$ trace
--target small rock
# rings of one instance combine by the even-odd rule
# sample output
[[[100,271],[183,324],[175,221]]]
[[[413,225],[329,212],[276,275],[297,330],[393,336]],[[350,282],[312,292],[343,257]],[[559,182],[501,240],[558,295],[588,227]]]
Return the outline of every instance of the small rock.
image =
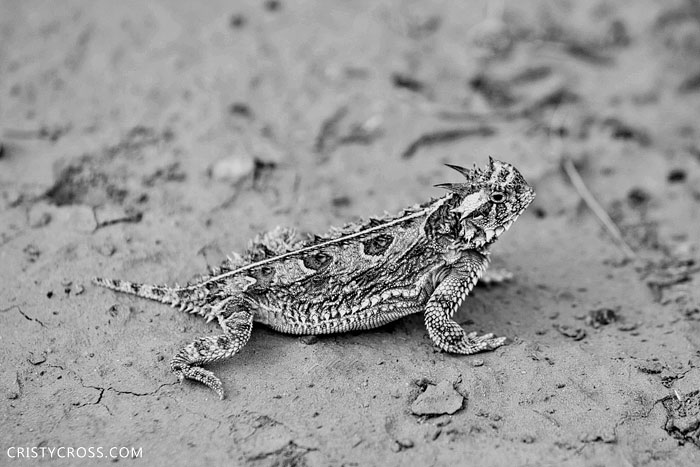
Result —
[[[639,323],[629,323],[627,324],[622,324],[616,328],[620,331],[624,332],[628,332],[636,330],[639,326]]]
[[[318,336],[314,335],[310,335],[306,336],[303,336],[299,338],[300,342],[301,342],[306,345],[313,345],[317,343],[319,339],[318,340]]]
[[[579,328],[574,328],[570,326],[566,325],[554,325],[553,327],[560,333],[565,336],[572,338],[577,341],[584,339],[586,336],[586,330]]]
[[[425,391],[416,398],[411,407],[411,410],[414,415],[432,415],[453,414],[462,408],[464,401],[464,397],[455,390],[451,382],[444,380],[435,385],[428,385]]]
[[[590,443],[601,442],[609,444],[612,444],[616,442],[616,436],[611,433],[587,433],[579,435],[579,440],[583,443]]]
[[[47,358],[45,353],[43,353],[39,356],[33,354],[35,353],[30,352],[30,357],[27,359],[29,363],[36,366],[46,362]]]
[[[664,369],[659,376],[661,381],[662,385],[668,388],[671,388],[677,380],[683,377],[683,375],[675,372],[668,369]]]
[[[97,227],[105,227],[119,223],[125,222],[126,223],[137,223],[141,221],[143,217],[143,213],[139,212],[135,212],[130,210],[115,206],[102,206],[94,210],[94,216]]]
[[[667,413],[667,419],[663,427],[668,434],[683,442],[691,442],[700,448],[700,391],[696,390],[684,395],[678,393],[665,397],[661,401]]]
[[[405,439],[400,439],[395,442],[400,446],[402,450],[411,448],[414,446],[414,442],[412,440],[404,438]]]
[[[637,365],[637,368],[640,372],[648,374],[660,374],[664,370],[665,366],[657,361],[647,361]]]
[[[595,328],[612,323],[618,321],[618,315],[619,309],[605,308],[602,308],[594,310],[590,310],[586,318],[586,324]]]
[[[31,228],[40,228],[45,226],[49,224],[52,220],[52,216],[47,207],[40,205],[36,205],[29,211],[28,216],[28,223]]]
[[[239,155],[225,158],[216,162],[210,167],[209,172],[212,179],[231,183],[235,183],[252,174],[255,168],[254,159],[246,155]]]
[[[117,305],[115,304],[110,307],[107,312],[108,315],[113,318],[117,317],[119,314],[119,309]]]
[[[253,116],[252,111],[249,105],[243,102],[235,102],[230,104],[228,109],[230,114],[250,118]]]
[[[100,254],[106,257],[109,257],[113,255],[116,251],[116,246],[110,242],[106,242],[96,247],[96,251]]]
[[[350,197],[346,196],[335,196],[331,201],[332,205],[335,207],[339,208],[346,207],[350,206],[352,202]]]
[[[485,361],[479,358],[476,358],[472,360],[472,366],[477,367],[483,366]]]
[[[15,207],[22,203],[24,196],[20,191],[13,189],[9,188],[0,194],[0,198],[3,200],[3,208],[10,208]]]
[[[41,255],[41,251],[33,244],[28,244],[23,250],[23,251],[27,257],[27,260],[31,263],[36,262],[40,256]]]
[[[651,195],[643,189],[638,187],[635,187],[630,190],[627,195],[627,199],[630,205],[634,207],[638,207],[643,205],[647,203],[651,199]]]
[[[667,178],[668,182],[673,183],[678,183],[683,182],[685,181],[687,177],[686,173],[683,169],[677,168],[673,169],[668,173]]]
[[[686,418],[678,418],[673,421],[673,428],[677,429],[681,433],[688,433],[697,430],[700,426],[700,419],[696,418],[688,417]]]

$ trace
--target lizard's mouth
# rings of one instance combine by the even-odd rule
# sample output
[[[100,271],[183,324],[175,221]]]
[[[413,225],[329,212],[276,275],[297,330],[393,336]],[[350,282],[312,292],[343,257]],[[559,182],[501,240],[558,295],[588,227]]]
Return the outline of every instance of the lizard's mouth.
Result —
[[[507,222],[501,226],[499,226],[494,229],[489,229],[483,230],[486,238],[486,242],[489,243],[497,238],[510,228],[517,218],[517,217]]]
[[[517,218],[517,216],[502,225],[494,228],[487,228],[479,227],[469,223],[465,227],[465,233],[464,237],[466,241],[473,245],[474,247],[479,248],[494,242],[497,238],[510,228]]]

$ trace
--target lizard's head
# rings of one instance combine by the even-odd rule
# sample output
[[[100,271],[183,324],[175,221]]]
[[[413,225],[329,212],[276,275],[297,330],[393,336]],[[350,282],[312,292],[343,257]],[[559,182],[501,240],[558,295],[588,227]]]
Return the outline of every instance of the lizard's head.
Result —
[[[534,199],[535,195],[533,188],[527,183],[517,169],[510,164],[489,158],[489,165],[484,169],[475,168],[468,169],[457,166],[447,165],[466,177],[467,181],[463,183],[436,185],[457,194],[454,198],[456,205],[451,211],[459,216],[460,237],[472,248],[480,248],[494,242],[501,234],[505,232]]]

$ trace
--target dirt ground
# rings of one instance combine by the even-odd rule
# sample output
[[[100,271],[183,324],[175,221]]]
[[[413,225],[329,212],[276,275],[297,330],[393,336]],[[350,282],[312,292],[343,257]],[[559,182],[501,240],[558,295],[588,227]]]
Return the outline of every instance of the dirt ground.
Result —
[[[700,3],[688,1],[487,2],[467,1],[210,1],[64,1],[0,1],[0,465],[82,465],[142,462],[176,465],[454,465],[585,466],[700,465],[700,131]],[[510,337],[510,343],[494,352],[464,357],[435,352],[419,315],[373,331],[309,339],[282,335],[259,326],[240,355],[214,367],[229,395],[223,402],[201,384],[178,384],[167,363],[176,350],[198,336],[220,333],[216,326],[161,305],[93,287],[89,279],[95,275],[155,283],[182,283],[244,247],[253,234],[283,224],[312,232],[442,195],[434,184],[459,180],[443,163],[485,165],[488,155],[516,164],[539,194],[532,206],[497,244],[494,260],[516,274],[510,284],[477,289],[455,316],[465,328]],[[599,222],[561,167],[569,161],[620,231],[633,256]],[[142,449],[119,459],[90,457],[99,446]],[[79,458],[50,456],[47,448],[70,447]]]

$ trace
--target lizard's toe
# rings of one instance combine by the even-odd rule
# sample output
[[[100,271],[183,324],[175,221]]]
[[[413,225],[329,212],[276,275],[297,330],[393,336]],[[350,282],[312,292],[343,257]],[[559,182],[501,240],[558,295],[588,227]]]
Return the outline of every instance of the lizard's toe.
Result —
[[[476,332],[472,332],[467,335],[468,339],[476,343],[483,342],[491,340],[493,340],[495,336],[493,333],[489,333],[479,336],[478,336]]]
[[[185,379],[189,379],[200,382],[216,392],[220,399],[224,399],[225,395],[223,390],[223,386],[219,378],[215,376],[213,372],[200,367],[182,363],[176,357],[171,364],[171,371],[177,376],[181,384]]]
[[[497,338],[491,333],[479,336],[474,332],[465,335],[464,338],[457,342],[451,343],[442,349],[448,352],[462,354],[472,354],[480,352],[493,350],[505,344],[507,339],[506,337],[499,337]]]
[[[472,345],[476,348],[478,348],[477,352],[491,350],[493,350],[505,344],[507,339],[506,337],[502,337],[496,338],[493,333],[489,333],[475,338]]]

